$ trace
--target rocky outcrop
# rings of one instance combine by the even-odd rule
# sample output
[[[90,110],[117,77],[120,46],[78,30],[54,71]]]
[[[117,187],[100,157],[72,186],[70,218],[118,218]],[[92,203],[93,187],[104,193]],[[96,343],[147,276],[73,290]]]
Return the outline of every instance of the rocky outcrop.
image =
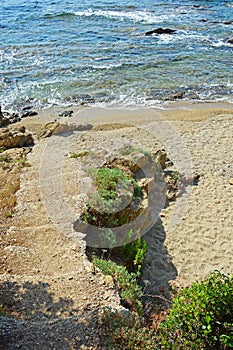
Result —
[[[11,130],[7,128],[2,129],[0,132],[0,148],[5,149],[21,147],[33,145],[34,143],[33,137],[30,133],[26,133],[25,127],[24,126]]]
[[[23,118],[34,116],[38,114],[37,112],[31,109],[31,107],[27,108],[27,107],[22,110],[21,112],[17,113],[16,112],[10,113],[5,111],[4,114],[4,116],[1,110],[1,105],[0,107],[0,127],[3,126],[7,126],[5,125],[16,123],[20,121]]]
[[[126,176],[132,179],[131,186],[127,186],[118,184],[117,189],[117,196],[115,201],[102,204],[104,200],[99,200],[98,196],[93,200],[94,189],[84,208],[84,210],[80,217],[74,224],[74,229],[85,234],[85,239],[87,246],[93,247],[94,246],[104,248],[114,247],[135,240],[138,236],[152,227],[158,218],[158,214],[163,207],[166,199],[166,186],[162,175],[163,171],[160,163],[164,163],[164,154],[162,153],[155,157],[148,152],[144,153],[136,150],[124,156],[120,153],[102,164],[102,168],[121,169]],[[133,233],[129,236],[129,231]]]
[[[156,28],[158,29],[154,29],[146,32],[145,35],[147,36],[155,34],[159,35],[164,34],[175,34],[176,32],[176,30],[168,28]]]

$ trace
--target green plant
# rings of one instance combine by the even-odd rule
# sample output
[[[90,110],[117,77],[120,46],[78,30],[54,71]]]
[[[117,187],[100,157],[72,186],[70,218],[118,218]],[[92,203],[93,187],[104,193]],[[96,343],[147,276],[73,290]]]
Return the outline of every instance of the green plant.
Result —
[[[81,151],[83,152],[76,153],[72,153],[70,156],[70,158],[74,158],[74,159],[78,158],[82,158],[83,157],[89,153],[89,151]]]
[[[128,244],[124,244],[120,249],[120,251],[123,261],[126,261],[126,265],[128,269],[129,270],[133,270],[140,271],[141,267],[146,255],[147,249],[147,245],[146,241],[143,241],[140,236],[139,238],[138,238],[134,241]]]
[[[82,221],[100,227],[106,227],[108,228],[120,226],[125,224],[133,217],[129,215],[133,211],[135,216],[137,214],[137,210],[140,210],[140,202],[141,204],[143,190],[139,184],[134,179],[127,175],[121,170],[117,168],[104,168],[90,169],[88,171],[88,175],[91,176],[94,185],[96,189],[96,193],[90,194],[88,203],[84,209],[80,219]]]
[[[9,218],[13,217],[12,216],[12,212],[11,211],[7,211],[6,213],[6,217]]]
[[[140,315],[142,311],[142,304],[139,299],[142,295],[141,287],[137,284],[137,280],[139,276],[139,271],[138,273],[128,272],[125,266],[121,266],[110,260],[109,261],[95,257],[94,257],[92,261],[94,265],[101,269],[104,274],[112,276],[118,292],[122,300],[123,305],[127,306],[131,309],[137,311]]]
[[[124,312],[125,313],[116,312],[106,309],[101,318],[101,332],[102,330],[101,339],[101,346],[105,349],[130,350],[138,349],[149,350],[153,350],[157,349],[157,342],[155,332],[144,326],[139,318],[131,314]]]
[[[121,169],[115,168],[98,168],[93,170],[92,170],[91,174],[94,181],[94,184],[97,190],[100,197],[105,200],[112,200],[116,198],[118,194],[117,191],[119,187],[124,190],[131,191],[133,185],[133,190],[135,197],[142,193],[142,189],[134,179],[124,173]]]
[[[99,196],[103,199],[108,200],[115,199],[117,196],[117,185],[120,184],[124,189],[128,189],[131,185],[131,179],[127,176],[125,175],[123,171],[117,168],[109,169],[111,168],[98,168],[94,173],[94,183],[97,189]]]
[[[111,228],[106,228],[102,234],[100,240],[101,238],[101,242],[102,242],[106,245],[111,249],[112,247],[116,246],[117,242],[116,239],[116,235]]]
[[[161,342],[166,348],[177,349],[228,349],[233,348],[233,277],[226,276],[218,271],[216,271],[203,281],[194,283],[189,287],[181,289],[173,300],[172,307],[167,320],[162,323],[160,331],[161,338]]]
[[[26,157],[22,158],[21,157],[18,161],[19,164],[23,167],[30,167],[31,165],[28,161]]]

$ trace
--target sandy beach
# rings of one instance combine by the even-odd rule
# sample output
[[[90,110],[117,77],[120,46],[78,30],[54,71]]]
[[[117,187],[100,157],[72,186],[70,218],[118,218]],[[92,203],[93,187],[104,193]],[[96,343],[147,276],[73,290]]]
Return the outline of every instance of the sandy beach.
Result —
[[[1,277],[1,282],[10,288],[13,294],[24,291],[26,297],[16,304],[17,311],[26,320],[13,325],[13,329],[20,329],[24,332],[23,337],[13,333],[12,342],[17,341],[19,345],[28,342],[28,349],[32,349],[33,339],[32,330],[40,345],[39,349],[45,349],[46,344],[55,344],[56,338],[63,326],[67,328],[67,341],[59,339],[64,349],[68,349],[73,340],[68,334],[72,331],[80,339],[80,345],[88,332],[88,325],[84,326],[82,317],[86,320],[99,308],[106,306],[121,308],[119,298],[110,282],[100,272],[93,274],[93,268],[86,257],[82,236],[70,230],[70,221],[82,207],[78,178],[81,163],[68,157],[69,153],[88,150],[95,154],[95,158],[106,155],[127,144],[138,145],[151,152],[155,149],[164,149],[170,161],[170,166],[180,174],[181,180],[178,187],[178,197],[161,210],[158,221],[154,225],[144,236],[148,243],[148,250],[141,278],[145,292],[158,292],[169,284],[183,286],[204,278],[212,271],[219,270],[227,274],[233,274],[233,210],[233,150],[232,146],[233,130],[233,109],[231,104],[183,104],[170,105],[165,109],[147,109],[129,110],[92,108],[86,107],[56,108],[38,111],[38,116],[25,118],[18,124],[26,126],[27,130],[32,132],[36,140],[35,145],[29,157],[31,167],[25,169],[21,177],[21,187],[18,193],[18,203],[13,225],[9,231],[9,245],[4,247],[5,261],[5,270]],[[76,126],[75,132],[67,133],[65,137],[52,136],[47,138],[38,138],[46,123],[56,121],[63,125]],[[39,340],[39,333],[42,323],[47,335],[44,340]],[[72,117],[58,116],[65,110],[73,110]],[[59,301],[64,298],[63,311],[59,310]],[[93,342],[94,337],[86,340],[88,350],[92,348],[88,344]],[[62,182],[62,193],[56,186]],[[46,182],[42,175],[48,176]]]

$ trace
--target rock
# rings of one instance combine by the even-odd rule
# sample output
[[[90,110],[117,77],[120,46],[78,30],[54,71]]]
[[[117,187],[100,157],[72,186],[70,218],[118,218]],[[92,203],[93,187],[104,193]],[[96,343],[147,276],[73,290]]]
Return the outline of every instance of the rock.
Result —
[[[24,111],[21,116],[21,118],[25,118],[31,116],[35,116],[39,114],[37,112],[32,110],[27,110],[29,111]]]
[[[0,107],[0,127],[7,125],[10,123],[8,118],[4,117],[1,110],[1,105]]]
[[[180,92],[173,94],[169,96],[163,98],[164,101],[174,101],[178,99],[182,99],[185,94],[185,92]]]
[[[141,153],[142,152],[132,152],[126,159],[127,163],[128,161],[128,166],[131,172],[135,173],[139,170],[144,168],[144,167],[150,163],[151,159],[150,159],[149,155]]]
[[[11,130],[4,128],[6,129],[1,130],[0,135],[0,148],[6,149],[13,148],[28,146],[35,144],[33,138],[31,134],[26,134],[25,129],[26,128],[22,126],[22,127],[9,131]]]
[[[149,191],[153,190],[154,185],[155,181],[154,177],[150,178],[143,178],[138,180],[138,183],[143,190],[145,191],[148,196],[149,192]]]
[[[54,122],[50,122],[45,125],[38,134],[38,138],[43,138],[50,137],[53,133],[60,125],[60,123],[55,121]]]
[[[13,114],[9,116],[9,120],[10,124],[16,123],[20,121],[21,119],[18,114],[14,113]]]
[[[159,35],[164,34],[175,34],[176,32],[176,30],[168,28],[156,28],[158,29],[154,29],[150,31],[148,31],[144,34],[147,36],[155,34]]]
[[[159,163],[163,170],[164,169],[166,168],[167,155],[165,151],[164,150],[160,150],[155,153],[155,157],[159,162]]]
[[[112,277],[113,276],[107,275],[104,277],[104,280],[105,284],[110,286],[112,289],[114,286],[114,281]]]
[[[233,37],[232,37],[228,39],[227,42],[231,44],[233,44]]]
[[[59,116],[64,117],[71,117],[73,113],[73,111],[71,110],[67,111],[69,110],[59,113]]]

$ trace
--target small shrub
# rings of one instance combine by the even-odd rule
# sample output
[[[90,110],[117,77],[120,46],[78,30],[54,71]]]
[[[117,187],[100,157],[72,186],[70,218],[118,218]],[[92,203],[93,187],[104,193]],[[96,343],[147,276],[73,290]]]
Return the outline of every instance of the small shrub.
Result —
[[[129,190],[133,187],[134,195],[137,196],[142,194],[142,189],[134,179],[124,173],[121,169],[115,168],[106,168],[102,167],[104,168],[92,169],[91,174],[92,177],[97,190],[100,197],[105,200],[111,200],[117,198],[117,188],[119,185],[122,189]]]
[[[120,255],[122,256],[122,260],[125,261],[126,266],[129,271],[140,271],[141,267],[146,255],[147,249],[147,245],[146,241],[143,241],[140,236],[138,239],[128,244],[124,244],[120,249]]]
[[[161,328],[161,342],[166,348],[173,349],[228,349],[233,348],[233,277],[229,277],[216,271],[203,281],[193,283],[190,287],[184,288],[174,297],[171,310],[167,320],[162,323]]]
[[[88,172],[92,179],[97,192],[89,194],[89,201],[80,217],[80,221],[99,227],[103,227],[110,228],[124,225],[134,218],[134,215],[138,216],[138,212],[141,210],[140,206],[142,199],[143,190],[139,184],[135,180],[135,179],[125,174],[121,169],[115,168],[103,168],[89,169]]]
[[[105,310],[101,319],[102,323],[102,330],[101,339],[104,344],[102,344],[104,349],[130,350],[137,349],[149,350],[153,350],[157,349],[157,342],[155,332],[144,326],[138,317],[136,317],[131,314],[114,312],[109,310]]]
[[[133,310],[134,310],[140,314],[142,311],[142,304],[139,299],[142,295],[142,291],[141,287],[137,284],[137,280],[139,276],[139,273],[128,272],[125,266],[121,266],[110,260],[109,261],[95,257],[94,257],[92,261],[94,265],[101,269],[104,274],[112,276],[118,292],[122,300],[122,304]]]

